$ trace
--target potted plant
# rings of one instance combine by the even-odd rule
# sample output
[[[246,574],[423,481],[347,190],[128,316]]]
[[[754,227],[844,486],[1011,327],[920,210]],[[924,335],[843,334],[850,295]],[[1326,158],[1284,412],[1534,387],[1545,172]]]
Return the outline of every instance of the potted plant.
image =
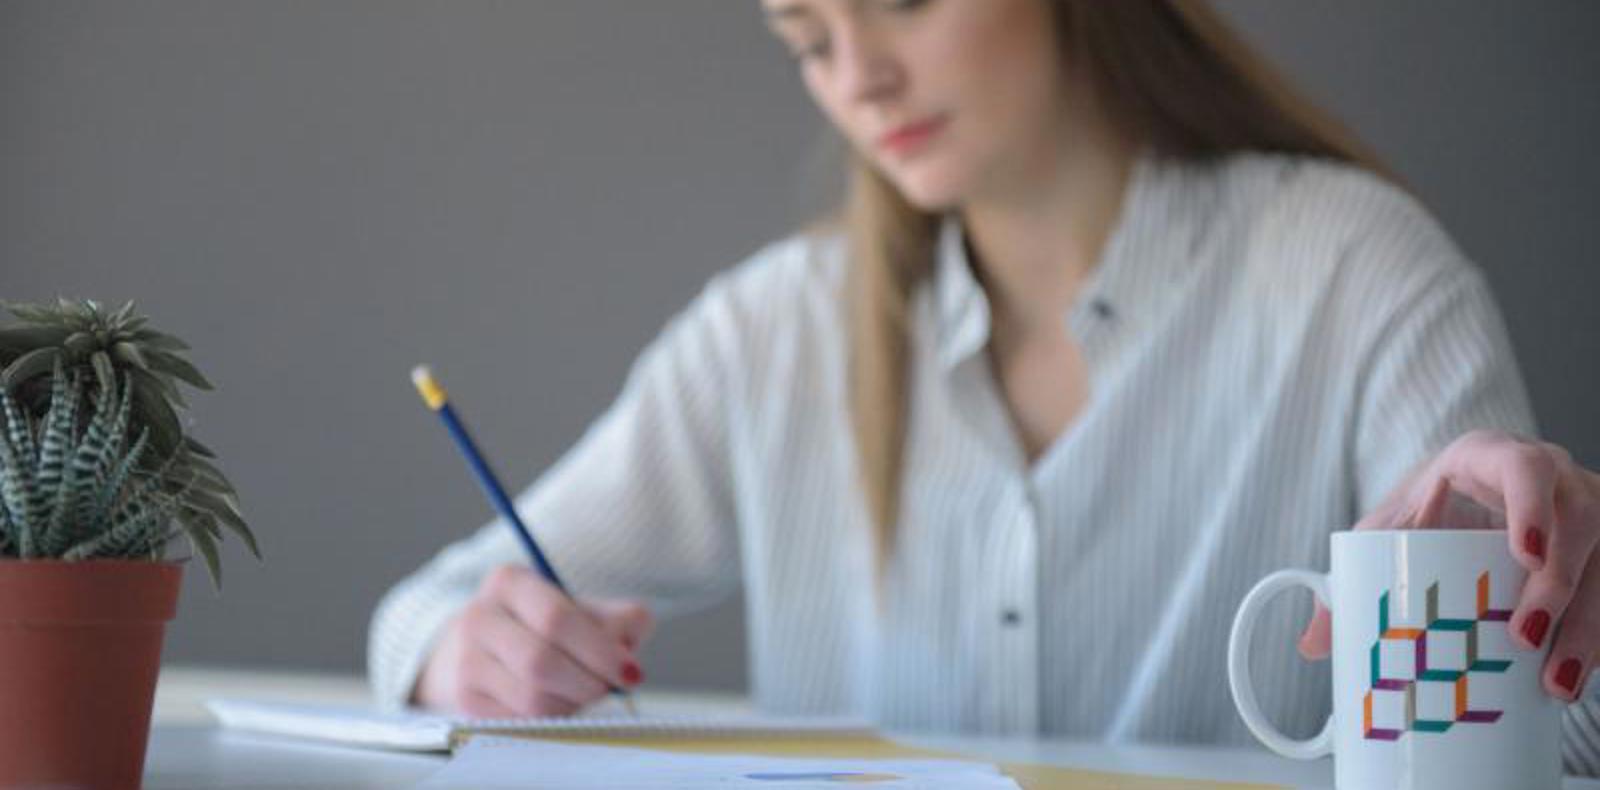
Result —
[[[53,303],[6,305],[18,322],[0,329],[0,786],[138,787],[141,778],[165,624],[174,616],[183,563],[166,558],[167,545],[181,535],[205,562],[214,586],[221,587],[217,547],[224,530],[234,532],[259,559],[255,539],[240,513],[233,488],[206,447],[185,433],[180,383],[207,390],[212,386],[184,357],[187,344],[149,328],[130,303],[110,312],[94,301]]]

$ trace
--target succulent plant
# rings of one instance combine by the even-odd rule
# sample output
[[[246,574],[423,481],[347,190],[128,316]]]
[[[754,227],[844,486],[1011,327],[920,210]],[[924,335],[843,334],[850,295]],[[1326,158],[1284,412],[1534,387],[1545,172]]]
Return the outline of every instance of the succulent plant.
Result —
[[[169,540],[183,533],[206,564],[214,583],[221,584],[217,545],[224,529],[234,532],[255,556],[261,556],[253,535],[240,513],[236,493],[209,449],[186,433],[179,415],[187,408],[178,384],[211,390],[211,385],[182,354],[189,347],[178,338],[147,328],[147,318],[135,314],[132,302],[110,312],[94,301],[5,305],[20,322],[0,329],[0,403],[4,424],[0,453],[0,555],[28,558],[159,557]]]

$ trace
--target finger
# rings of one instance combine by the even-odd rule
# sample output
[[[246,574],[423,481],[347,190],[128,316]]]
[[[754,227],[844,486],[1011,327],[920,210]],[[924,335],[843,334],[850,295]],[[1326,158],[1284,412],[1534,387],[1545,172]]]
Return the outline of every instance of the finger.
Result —
[[[463,662],[463,676],[468,687],[462,698],[485,712],[476,712],[472,715],[491,716],[556,716],[569,715],[582,706],[578,703],[543,691],[524,677],[519,677],[501,660],[479,645],[468,653]],[[492,706],[483,704],[484,699],[492,702]]]
[[[1315,604],[1315,610],[1311,619],[1299,640],[1298,649],[1301,655],[1308,660],[1321,660],[1327,658],[1331,649],[1331,612],[1318,600]]]
[[[464,696],[462,702],[462,712],[473,717],[488,718],[507,718],[519,715],[514,711],[498,702],[491,694],[485,691],[469,691]]]
[[[1543,569],[1550,530],[1554,523],[1554,505],[1558,475],[1557,462],[1544,447],[1497,434],[1487,438],[1474,436],[1453,445],[1446,452],[1446,471],[1454,487],[1487,508],[1504,512],[1512,554],[1530,573]]]
[[[513,676],[500,661],[476,643],[469,642],[461,657],[457,674],[460,687],[458,697],[462,711],[470,715],[484,717],[496,717],[542,715],[552,715],[565,708],[566,704],[550,705],[541,700],[527,697]]]
[[[513,616],[545,641],[551,643],[611,686],[634,685],[641,674],[630,653],[624,649],[619,639],[607,633],[583,610],[563,593],[528,569],[509,567],[492,575],[489,585],[493,596]]]
[[[472,624],[479,645],[502,666],[503,672],[489,674],[497,678],[495,690],[503,702],[530,715],[554,715],[550,706],[542,701],[544,697],[554,697],[576,708],[602,697],[609,691],[606,684],[559,649],[533,632],[504,609],[486,608]]]
[[[469,646],[462,658],[460,672],[462,691],[460,695],[464,711],[475,716],[505,716],[530,715],[518,701],[513,689],[514,682],[510,674],[498,660],[477,646]]]
[[[595,601],[585,605],[604,630],[620,641],[626,650],[633,653],[654,631],[654,618],[646,607],[636,601]]]
[[[1512,625],[1526,648],[1538,647],[1545,628],[1551,623],[1562,621],[1566,610],[1583,584],[1600,530],[1593,509],[1593,497],[1580,471],[1561,450],[1555,458],[1558,468],[1553,508],[1556,516],[1550,538],[1549,557],[1543,568],[1530,575],[1520,597]]]
[[[582,706],[569,700],[535,691],[531,693],[520,687],[497,661],[482,654],[479,659],[499,667],[499,672],[490,671],[478,673],[484,685],[465,694],[466,712],[474,716],[502,718],[507,717],[533,717],[570,716]]]
[[[1451,493],[1451,487],[1447,478],[1440,476],[1433,480],[1424,499],[1411,518],[1409,526],[1424,528],[1442,526],[1447,512]]]
[[[1600,541],[1600,490],[1594,485],[1590,473],[1576,464],[1566,450],[1553,444],[1545,444],[1546,450],[1557,463],[1557,477],[1553,507],[1555,520],[1547,552],[1551,562],[1565,565],[1569,576],[1584,571],[1591,555]]]
[[[1434,458],[1416,465],[1402,477],[1402,482],[1394,487],[1382,500],[1378,505],[1360,519],[1351,529],[1355,531],[1400,529],[1405,527],[1412,509],[1408,503],[1414,488],[1418,485],[1418,481],[1432,475],[1436,476],[1434,470]]]
[[[1558,633],[1542,671],[1541,682],[1546,691],[1556,697],[1570,702],[1578,698],[1585,686],[1596,655],[1600,650],[1600,582],[1595,574],[1600,574],[1600,558],[1591,555],[1580,590],[1562,620]]]
[[[1570,600],[1570,592],[1566,592],[1561,583],[1548,574],[1530,576],[1525,584],[1516,608],[1507,624],[1514,643],[1526,650],[1536,650],[1544,646],[1552,625],[1564,615],[1566,605]]]

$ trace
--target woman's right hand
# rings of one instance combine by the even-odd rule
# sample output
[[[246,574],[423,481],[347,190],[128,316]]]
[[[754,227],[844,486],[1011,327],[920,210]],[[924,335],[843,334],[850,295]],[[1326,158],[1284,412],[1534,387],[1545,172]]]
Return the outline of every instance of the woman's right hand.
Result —
[[[487,575],[469,604],[448,625],[420,673],[412,701],[424,707],[487,717],[569,715],[608,693],[607,683],[627,690],[643,680],[634,652],[654,627],[651,615],[640,603],[628,601],[573,601],[528,566],[504,565]]]

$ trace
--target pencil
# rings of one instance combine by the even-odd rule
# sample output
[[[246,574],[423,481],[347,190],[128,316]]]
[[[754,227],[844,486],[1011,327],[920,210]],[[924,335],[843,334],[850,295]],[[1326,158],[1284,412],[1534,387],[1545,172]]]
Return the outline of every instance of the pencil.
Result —
[[[517,536],[539,573],[551,584],[570,599],[571,595],[521,519],[507,494],[451,405],[445,391],[437,382],[427,366],[419,365],[412,370],[412,381],[429,409],[438,414],[470,466],[482,488],[495,508]],[[618,698],[630,715],[638,715],[631,694],[626,690],[606,682],[610,693]]]

